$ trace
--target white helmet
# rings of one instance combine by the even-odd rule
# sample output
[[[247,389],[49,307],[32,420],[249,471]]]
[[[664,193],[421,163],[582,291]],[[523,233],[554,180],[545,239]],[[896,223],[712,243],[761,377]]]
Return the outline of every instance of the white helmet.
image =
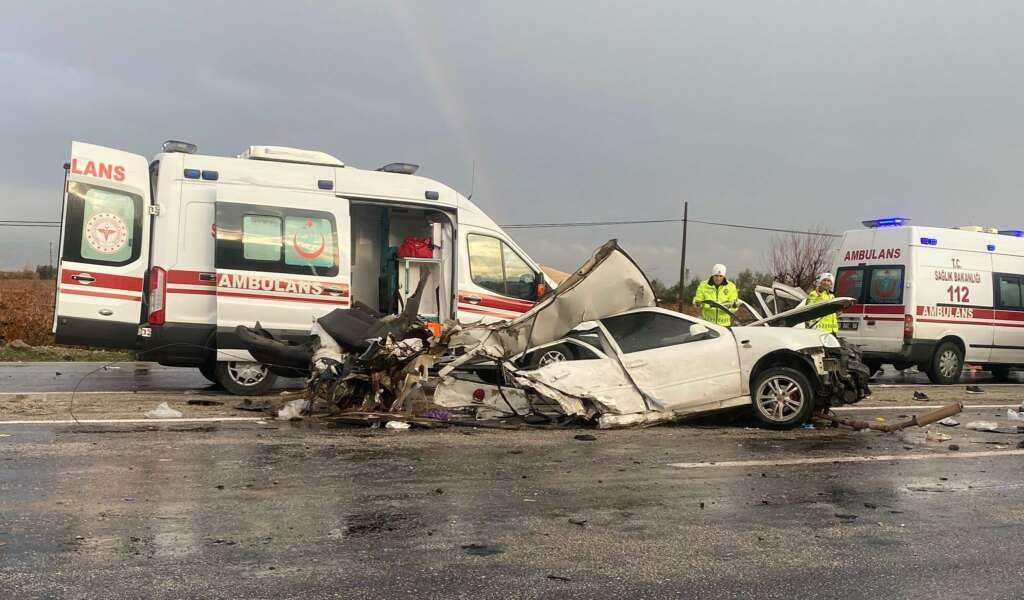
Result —
[[[714,264],[712,271],[712,275],[720,275],[725,277],[726,273],[726,266],[722,264]]]
[[[824,272],[819,275],[816,280],[816,284],[820,285],[823,281],[827,279],[827,280],[834,281],[832,274],[828,272]]]

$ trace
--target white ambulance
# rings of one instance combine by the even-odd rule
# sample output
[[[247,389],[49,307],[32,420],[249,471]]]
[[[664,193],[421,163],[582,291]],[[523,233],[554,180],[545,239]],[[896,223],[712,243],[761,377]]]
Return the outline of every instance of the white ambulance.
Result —
[[[281,339],[297,339],[307,334],[312,321],[332,310],[358,301],[384,314],[396,313],[422,277],[429,279],[419,312],[429,320],[499,320],[516,317],[531,308],[549,285],[539,267],[478,207],[447,185],[415,175],[416,165],[395,162],[374,171],[354,168],[323,152],[268,146],[252,146],[236,158],[200,155],[193,144],[169,141],[152,161],[131,153],[73,141],[70,162],[66,164],[58,285],[53,330],[58,343],[136,350],[139,358],[167,365],[198,367],[207,378],[238,394],[258,394],[270,389],[275,376],[245,352],[234,334],[235,326],[259,323]],[[408,240],[421,240],[415,253],[399,251]]]
[[[1012,368],[1024,366],[1024,305],[1021,292],[1024,278],[1024,231],[1002,230],[972,226],[949,228],[911,226],[905,218],[892,217],[863,222],[867,228],[844,232],[835,262],[835,295],[853,297],[859,302],[839,315],[840,336],[861,349],[865,362],[873,371],[888,363],[901,370],[916,364],[934,383],[949,384],[957,382],[965,363],[979,365],[999,378],[1006,378]]]

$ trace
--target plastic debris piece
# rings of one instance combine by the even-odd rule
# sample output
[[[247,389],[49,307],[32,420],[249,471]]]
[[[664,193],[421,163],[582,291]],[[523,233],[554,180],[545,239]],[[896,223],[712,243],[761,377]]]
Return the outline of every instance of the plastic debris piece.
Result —
[[[814,423],[808,422],[801,425],[801,429],[815,429]]]
[[[981,431],[996,431],[998,428],[998,423],[991,421],[973,421],[968,423],[964,426],[970,429]]]
[[[155,409],[148,411],[143,415],[147,418],[158,419],[177,418],[181,418],[184,414],[169,407],[168,402],[161,402]]]
[[[960,423],[959,421],[951,417],[946,418],[936,422],[939,424],[948,427],[957,427]]]
[[[1007,417],[1011,420],[1024,421],[1024,413],[1019,412],[1018,410],[1012,409],[1007,409]]]
[[[948,441],[953,438],[949,435],[938,431],[932,430],[928,430],[926,434],[926,441],[933,442],[943,442]]]
[[[409,423],[400,421],[388,421],[385,426],[386,429],[397,430],[406,430],[410,429],[411,425]]]
[[[885,422],[887,418],[883,417],[879,416],[880,417],[875,417],[874,420],[878,422]]]
[[[309,401],[305,400],[294,400],[287,403],[279,412],[277,418],[279,420],[290,420],[294,418],[302,418],[302,413],[309,409]]]

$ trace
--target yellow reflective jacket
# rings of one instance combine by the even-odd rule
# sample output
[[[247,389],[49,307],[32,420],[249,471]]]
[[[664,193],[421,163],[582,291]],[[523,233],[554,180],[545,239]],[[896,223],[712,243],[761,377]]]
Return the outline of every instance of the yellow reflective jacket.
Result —
[[[701,282],[698,287],[694,300],[694,304],[700,306],[702,310],[702,318],[716,324],[727,327],[731,325],[733,319],[729,313],[716,307],[699,304],[705,300],[711,300],[727,307],[738,299],[738,292],[735,284],[728,280],[723,281],[723,285],[715,286],[709,279]]]
[[[837,314],[833,313],[818,320],[816,324],[816,328],[821,331],[834,334],[838,332],[838,323]],[[832,300],[836,297],[829,291],[819,291],[815,288],[807,295],[807,304],[809,305]]]

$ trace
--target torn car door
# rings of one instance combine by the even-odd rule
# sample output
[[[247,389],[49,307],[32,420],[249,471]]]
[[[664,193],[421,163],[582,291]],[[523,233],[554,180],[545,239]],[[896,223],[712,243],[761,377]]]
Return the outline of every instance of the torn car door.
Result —
[[[856,300],[852,298],[843,297],[824,302],[801,306],[745,325],[752,326],[793,327],[800,324],[814,322],[826,316],[840,311],[854,304]]]
[[[660,410],[676,410],[702,406],[714,407],[720,402],[742,395],[739,360],[735,339],[728,329],[701,322],[667,310],[654,308],[635,311],[602,319],[601,323],[610,338],[615,342],[622,364],[636,384]]]

